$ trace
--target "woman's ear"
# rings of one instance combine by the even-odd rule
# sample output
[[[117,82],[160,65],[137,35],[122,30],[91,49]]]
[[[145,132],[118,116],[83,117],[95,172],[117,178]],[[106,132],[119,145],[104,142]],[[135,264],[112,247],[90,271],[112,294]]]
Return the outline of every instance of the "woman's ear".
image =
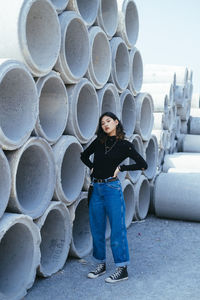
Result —
[[[115,122],[116,126],[120,123],[119,122],[116,118]]]

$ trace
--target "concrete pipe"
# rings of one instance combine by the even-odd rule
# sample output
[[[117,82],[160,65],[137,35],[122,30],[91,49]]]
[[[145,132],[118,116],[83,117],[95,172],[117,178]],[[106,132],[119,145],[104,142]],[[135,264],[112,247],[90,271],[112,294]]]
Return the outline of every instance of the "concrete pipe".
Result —
[[[123,193],[126,209],[126,217],[125,215],[126,228],[127,228],[131,225],[133,218],[133,217],[135,213],[135,204],[134,189],[132,184],[128,179],[124,179],[126,180],[122,183],[122,187]]]
[[[130,50],[136,43],[138,37],[139,27],[139,19],[138,14],[137,7],[134,1],[132,0],[117,0],[118,6],[118,26],[117,28],[116,35],[122,37],[127,45],[127,46]]]
[[[166,147],[167,131],[168,130],[152,130],[152,135],[156,136],[157,142],[158,142],[158,146],[159,148],[164,150]]]
[[[198,93],[193,93],[192,98],[191,104],[192,108],[191,111],[192,109],[196,110],[195,109],[199,110],[200,102],[200,94]]]
[[[145,156],[143,145],[143,144],[142,140],[140,136],[136,134],[134,134],[130,141],[134,146],[135,150],[143,157]],[[136,183],[139,179],[141,174],[141,171],[139,170],[135,171],[128,171],[127,174],[128,178],[132,183]],[[129,159],[129,164],[133,164],[134,162],[135,161],[130,158]]]
[[[97,17],[99,7],[100,3],[100,0],[84,0],[86,1],[78,0],[69,0],[67,8],[67,10],[72,10],[77,12],[81,17],[84,21],[87,26],[92,26],[95,21]]]
[[[62,203],[53,200],[45,212],[40,218],[36,220],[36,225],[39,227],[41,235],[41,245],[40,243],[41,257],[40,264],[37,270],[37,274],[43,277],[47,277],[53,274],[62,269],[67,259],[72,235],[72,227],[69,212],[67,207]]]
[[[153,113],[154,122],[153,124],[153,128],[151,129],[156,130],[162,130],[164,125],[164,113],[160,112],[155,112],[156,113]]]
[[[200,108],[199,107],[193,108],[195,107],[191,107],[190,114],[191,117],[200,117]],[[200,98],[199,99],[200,101]]]
[[[88,79],[92,82],[96,89],[100,89],[101,88],[105,85],[109,78],[111,70],[111,63],[112,59],[111,50],[110,46],[109,41],[105,33],[100,27],[96,26],[89,28],[89,36],[91,53],[89,66],[86,75]]]
[[[52,71],[44,77],[38,79],[36,83],[37,88],[39,97],[39,114],[36,123],[34,131],[34,135],[40,136],[47,140],[50,144],[54,144],[60,137],[64,131],[67,123],[68,114],[69,110],[68,97],[65,85],[59,75],[56,72]]]
[[[91,251],[93,246],[92,245],[92,238],[90,230],[89,217],[89,213],[87,196],[87,192],[82,192],[76,201],[69,208],[73,224],[72,231],[72,239],[70,249],[70,255],[71,255],[78,258],[82,258],[89,254]]]
[[[184,86],[182,86],[178,85],[180,86],[175,86],[174,89],[174,101],[177,107],[183,107],[184,105],[185,100],[186,96],[186,91]]]
[[[97,94],[95,89],[89,80],[83,78],[75,85],[71,85],[67,87],[67,91],[69,99],[69,115],[65,132],[67,134],[74,135],[78,139],[80,143],[87,143],[94,135],[98,124],[99,112],[99,106]]]
[[[149,140],[153,126],[153,121],[154,123],[153,116],[153,101],[151,95],[146,93],[140,93],[136,98],[136,120],[135,133],[138,133],[144,141],[145,141]]]
[[[8,57],[25,63],[33,75],[38,77],[43,76],[50,72],[56,62],[60,48],[61,37],[59,21],[55,8],[51,2],[47,0],[39,1],[41,0],[12,0],[12,5],[10,1],[1,1],[0,18],[1,22],[0,31],[1,40],[0,47],[0,58],[6,58]]]
[[[164,149],[159,148],[158,151],[158,159],[157,164],[158,170],[160,170],[162,165],[163,165],[165,153]]]
[[[84,182],[85,172],[85,168],[84,164],[80,161],[80,154],[83,150],[82,146],[74,136],[65,136],[63,135],[53,147],[52,146],[56,163],[56,184],[54,194],[54,199],[62,201],[67,205],[72,204],[78,197],[81,191]]]
[[[104,113],[104,112],[108,112],[110,111],[117,115],[118,118],[121,119],[121,111],[120,100],[119,95],[116,88],[114,84],[110,83],[107,83],[104,87],[97,92],[99,101],[99,111],[100,115]]]
[[[198,169],[200,165],[200,153],[193,153],[185,152],[187,153],[180,152],[178,153],[171,154],[165,155],[165,157],[163,167],[163,172],[167,172],[169,168],[173,168],[186,169],[184,168],[193,169]]]
[[[143,64],[141,55],[137,48],[134,47],[130,52],[129,54],[130,60],[130,75],[129,88],[132,92],[135,97],[140,91],[142,86],[143,78]]]
[[[62,13],[59,17],[60,24],[61,28],[61,45],[60,52],[57,61],[54,67],[57,71],[59,71],[64,82],[69,84],[76,83],[84,76],[88,68],[90,57],[89,38],[87,28],[84,23],[82,19],[79,15],[71,11],[67,11]]]
[[[180,85],[185,85],[187,83],[189,74],[188,73],[188,69],[185,67],[179,66],[178,68],[176,65],[174,79],[174,84],[175,86]]]
[[[0,151],[0,171],[1,169],[0,176],[0,219],[2,216],[7,206],[10,194],[11,186],[11,179],[10,168],[6,157],[1,148]]]
[[[150,186],[149,182],[145,176],[141,175],[139,179],[135,185],[134,184],[135,198],[135,214],[134,219],[136,220],[140,220],[145,219],[148,213],[150,202]]]
[[[55,185],[55,164],[52,150],[48,143],[43,138],[32,137],[19,149],[11,152],[7,152],[7,156],[11,171],[11,180],[12,180],[10,197],[7,209],[12,212],[22,213],[30,216],[34,219],[40,217],[44,212],[48,206],[52,198]]]
[[[62,13],[65,9],[67,6],[69,0],[51,0],[51,1],[55,8],[58,14]]]
[[[111,82],[115,84],[117,88],[120,93],[124,91],[127,87],[129,82],[130,76],[130,66],[129,53],[126,45],[124,41],[119,37],[114,37],[110,42],[111,49],[112,53],[112,63],[111,74],[109,80]]]
[[[182,107],[178,107],[177,110],[177,115],[180,116],[181,120],[183,120],[188,121],[190,116],[190,108],[191,102],[189,101],[184,101],[184,103]]]
[[[142,91],[144,92],[148,92],[152,96],[154,103],[154,111],[156,112],[160,112],[167,111],[168,106],[172,106],[174,101],[174,94],[173,85],[170,83],[146,83],[142,85]]]
[[[188,126],[189,124],[189,133],[195,135],[199,135],[200,133],[200,116],[196,117],[192,116],[189,119]]]
[[[8,150],[13,150],[18,148],[25,143],[34,127],[38,115],[39,99],[37,94],[37,90],[33,79],[27,68],[21,63],[17,61],[6,59],[0,59],[0,118],[1,122],[0,129],[0,145],[3,149]]]
[[[195,134],[191,132],[189,130],[189,125],[190,123],[188,119],[188,121],[182,120],[181,121],[181,127],[180,131],[183,135],[184,134],[190,133]]]
[[[200,135],[196,135],[186,134],[183,139],[182,144],[182,145],[183,152],[188,152],[192,153],[195,152],[200,153]]]
[[[192,173],[161,173],[157,178],[155,184],[154,192],[155,206],[155,212],[158,217],[186,220],[196,221],[200,221],[200,206],[199,195],[200,191],[199,189],[200,173],[190,174]]]
[[[117,0],[108,0],[110,1],[104,0],[100,0],[99,8],[96,21],[96,25],[100,26],[107,35],[108,39],[110,39],[113,37],[116,32],[118,23],[118,11]]]
[[[30,217],[25,215],[17,214],[5,213],[3,217],[0,220],[0,259],[1,263],[0,274],[0,294],[3,295],[3,299],[18,300],[23,298],[26,294],[28,289],[33,285],[36,274],[36,269],[40,261],[40,250],[39,246],[41,239],[39,230]]]
[[[196,169],[191,169],[187,168],[185,169],[173,168],[169,168],[167,173],[191,173],[189,174],[194,173],[200,173],[200,168]]]
[[[91,180],[90,176],[91,170],[87,167],[85,165],[85,175],[84,182],[82,190],[84,191],[88,191]],[[82,145],[84,150],[95,140],[97,136],[95,134],[92,139],[86,144]],[[90,157],[90,159],[93,163],[94,155],[93,153]]]
[[[175,135],[177,139],[179,139],[181,132],[181,121],[180,116],[176,116],[175,121]]]
[[[156,136],[152,135],[151,136],[145,148],[146,155],[145,153],[147,163],[148,165],[148,169],[144,171],[144,175],[150,180],[151,179],[155,176],[157,167],[158,155],[158,144]]]
[[[127,88],[121,95],[120,97],[121,107],[121,119],[126,135],[127,138],[131,138],[131,137],[133,134],[135,129],[136,119],[136,106],[135,99],[132,94]]]

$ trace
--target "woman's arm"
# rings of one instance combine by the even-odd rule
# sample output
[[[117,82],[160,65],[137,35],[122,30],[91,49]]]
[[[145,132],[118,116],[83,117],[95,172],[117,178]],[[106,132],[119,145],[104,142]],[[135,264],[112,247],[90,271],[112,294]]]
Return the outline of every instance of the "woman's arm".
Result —
[[[82,161],[85,165],[91,169],[93,168],[93,164],[89,158],[94,152],[97,140],[96,138],[81,154],[81,157],[80,157]]]
[[[135,161],[135,163],[130,165],[120,165],[119,169],[121,170],[119,171],[123,171],[140,170],[145,170],[149,167],[148,166],[146,162],[143,158],[135,149],[132,143],[131,143],[127,141],[127,156],[131,158]]]

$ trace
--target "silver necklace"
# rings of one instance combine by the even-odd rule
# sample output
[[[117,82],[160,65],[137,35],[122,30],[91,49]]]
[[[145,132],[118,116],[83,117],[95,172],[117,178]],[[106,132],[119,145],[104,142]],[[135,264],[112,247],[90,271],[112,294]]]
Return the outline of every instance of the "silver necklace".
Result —
[[[117,141],[116,139],[115,142],[111,145],[113,146],[107,146],[106,144],[106,140],[105,143],[105,154],[106,154],[111,151],[114,146],[116,145]]]

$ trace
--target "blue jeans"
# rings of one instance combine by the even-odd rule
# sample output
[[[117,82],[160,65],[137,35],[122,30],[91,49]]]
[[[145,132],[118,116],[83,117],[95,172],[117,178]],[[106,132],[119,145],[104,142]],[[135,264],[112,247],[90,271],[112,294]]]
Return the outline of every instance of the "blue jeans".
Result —
[[[89,211],[90,223],[91,231],[93,239],[93,255],[95,259],[99,262],[105,262],[106,258],[106,241],[105,237],[106,227],[106,223],[107,215],[109,220],[111,229],[111,247],[114,261],[117,266],[123,266],[129,264],[129,254],[127,237],[127,233],[125,221],[125,204],[122,190],[120,180],[110,182],[102,183],[94,183],[93,191],[90,200]]]

